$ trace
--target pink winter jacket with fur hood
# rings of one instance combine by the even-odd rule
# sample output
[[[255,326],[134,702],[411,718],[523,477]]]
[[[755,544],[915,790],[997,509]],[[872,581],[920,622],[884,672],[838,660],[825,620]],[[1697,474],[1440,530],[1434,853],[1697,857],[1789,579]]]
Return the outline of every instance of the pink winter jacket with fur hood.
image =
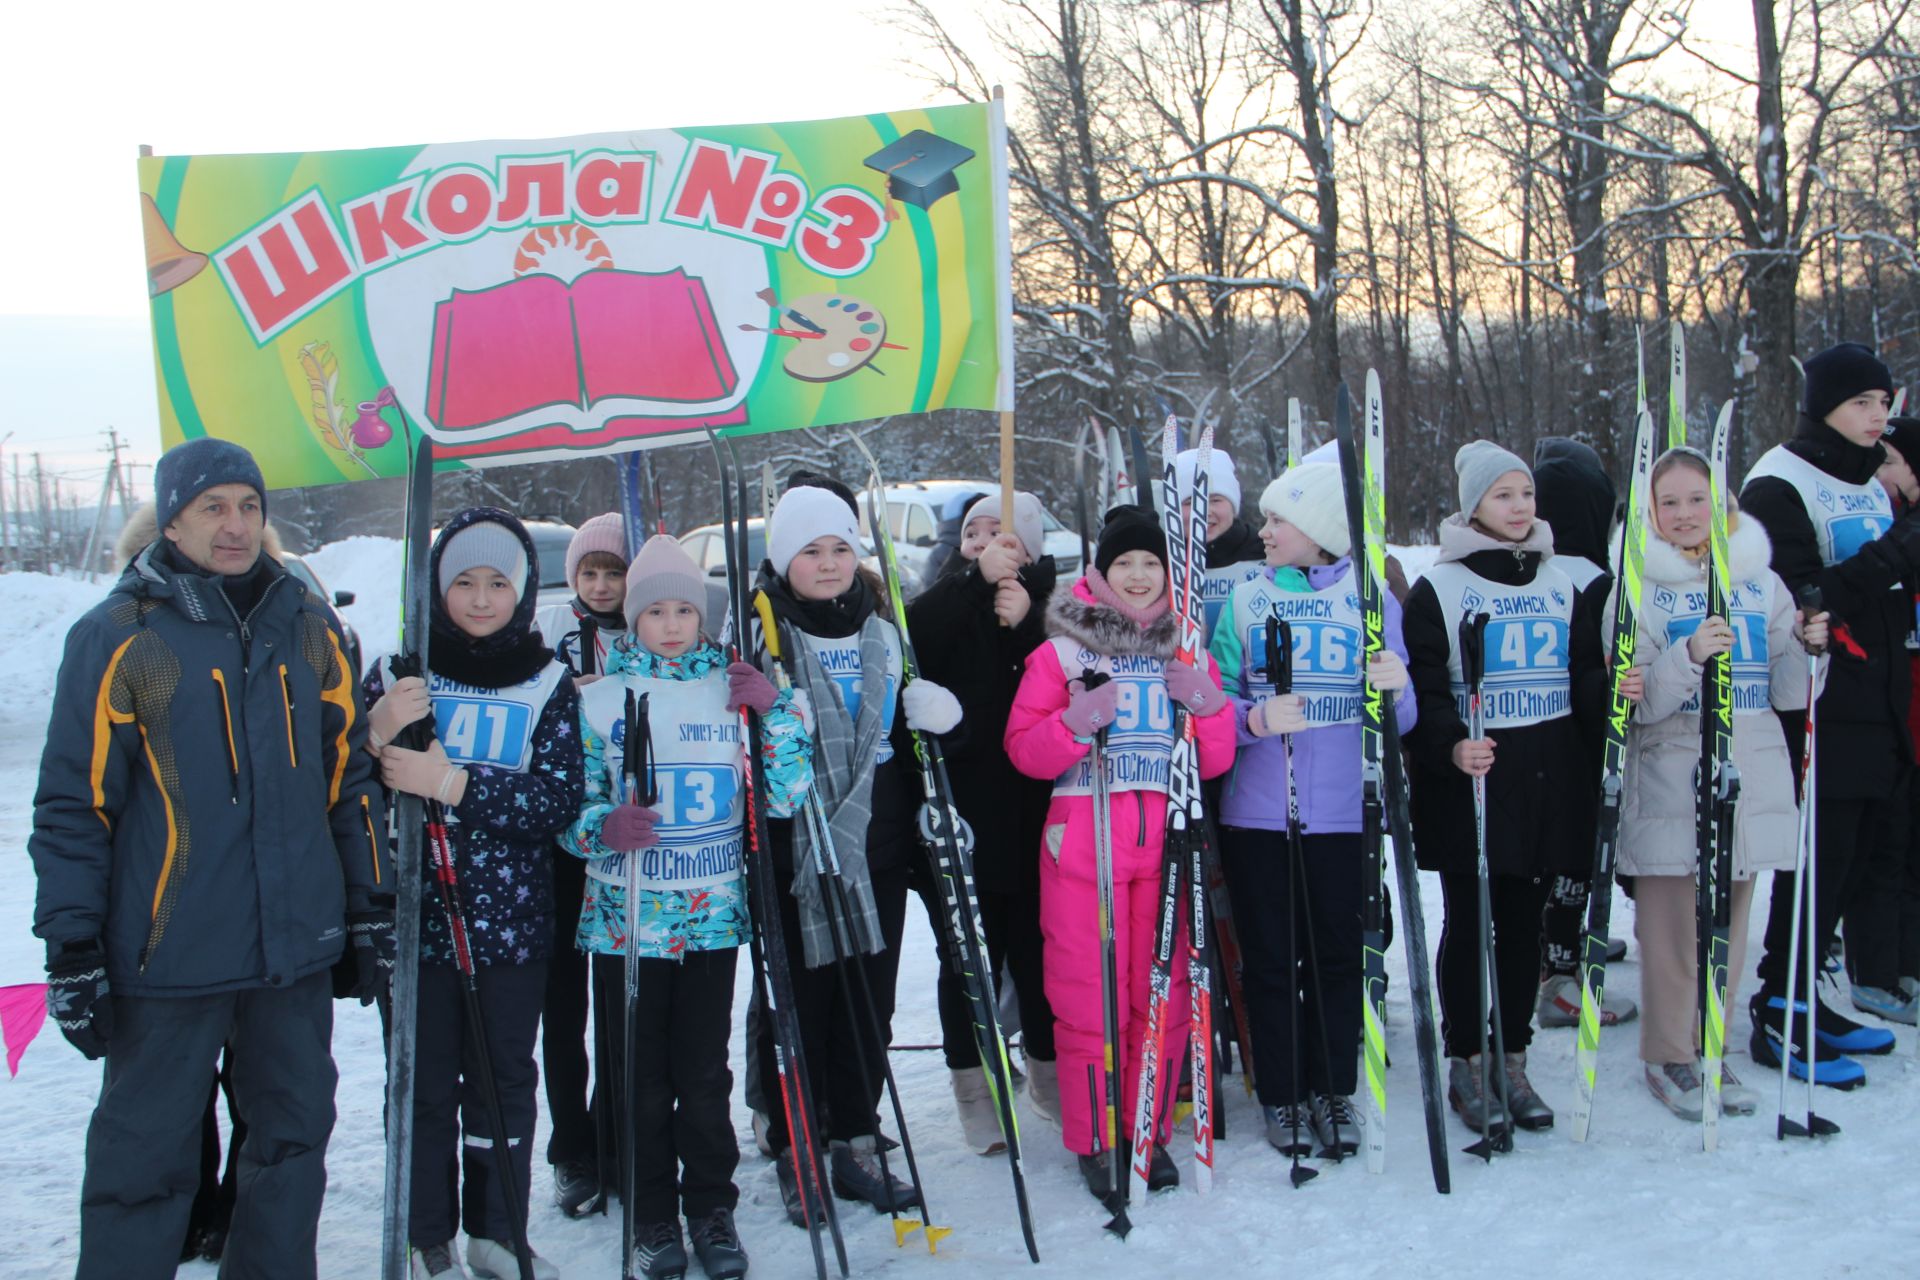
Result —
[[[1088,754],[1092,744],[1073,735],[1060,716],[1069,704],[1068,673],[1062,669],[1055,647],[1049,642],[1036,648],[1026,659],[1024,674],[1008,719],[1004,745],[1015,768],[1032,778],[1057,779]],[[1065,638],[1102,655],[1146,654],[1171,661],[1178,646],[1178,621],[1169,609],[1143,628],[1110,606],[1097,600],[1083,577],[1068,591],[1055,593],[1048,609],[1048,635]],[[1235,748],[1235,718],[1229,710],[1195,719],[1202,777],[1211,778],[1225,773],[1232,765]],[[1203,650],[1198,663],[1219,687],[1220,672]],[[1067,802],[1090,808],[1089,796],[1055,796],[1055,807]]]

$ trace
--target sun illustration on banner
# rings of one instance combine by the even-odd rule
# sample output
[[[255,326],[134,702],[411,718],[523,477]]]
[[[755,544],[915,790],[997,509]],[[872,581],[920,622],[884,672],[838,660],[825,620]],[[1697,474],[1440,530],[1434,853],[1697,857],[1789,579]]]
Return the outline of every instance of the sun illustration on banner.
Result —
[[[514,256],[513,268],[516,278],[538,272],[571,281],[586,271],[615,266],[612,256],[601,237],[577,222],[534,228],[523,237]]]

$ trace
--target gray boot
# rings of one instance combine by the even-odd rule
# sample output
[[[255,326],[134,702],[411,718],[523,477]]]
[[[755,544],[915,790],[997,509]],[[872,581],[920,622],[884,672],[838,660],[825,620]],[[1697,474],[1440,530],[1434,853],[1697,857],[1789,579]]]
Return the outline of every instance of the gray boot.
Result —
[[[1309,1106],[1305,1103],[1262,1108],[1266,1139],[1281,1155],[1291,1157],[1297,1154],[1304,1159],[1313,1156],[1315,1135]]]
[[[1535,1090],[1525,1074],[1526,1056],[1525,1051],[1505,1054],[1505,1065],[1508,1101],[1515,1124],[1523,1130],[1536,1131],[1551,1129],[1556,1115]]]
[[[1349,1097],[1316,1092],[1312,1100],[1311,1115],[1313,1130],[1322,1157],[1331,1157],[1337,1152],[1342,1156],[1356,1154],[1361,1144],[1361,1123]]]
[[[1477,1132],[1484,1128],[1501,1129],[1507,1126],[1508,1118],[1497,1090],[1497,1082],[1490,1071],[1487,1080],[1488,1088],[1494,1092],[1490,1098],[1483,1094],[1481,1087],[1481,1056],[1475,1055],[1468,1058],[1450,1058],[1449,1063],[1448,1090],[1449,1102],[1469,1127]]]

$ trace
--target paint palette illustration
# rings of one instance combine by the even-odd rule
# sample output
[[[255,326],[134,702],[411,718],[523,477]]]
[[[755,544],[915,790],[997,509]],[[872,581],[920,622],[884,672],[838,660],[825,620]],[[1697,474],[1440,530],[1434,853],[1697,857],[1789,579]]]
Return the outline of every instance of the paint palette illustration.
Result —
[[[756,294],[776,312],[774,327],[757,330],[796,342],[783,361],[782,368],[796,379],[812,382],[831,382],[864,368],[884,373],[870,363],[882,349],[905,350],[904,346],[886,341],[887,324],[884,315],[873,305],[845,293],[812,293],[781,303],[770,289]]]

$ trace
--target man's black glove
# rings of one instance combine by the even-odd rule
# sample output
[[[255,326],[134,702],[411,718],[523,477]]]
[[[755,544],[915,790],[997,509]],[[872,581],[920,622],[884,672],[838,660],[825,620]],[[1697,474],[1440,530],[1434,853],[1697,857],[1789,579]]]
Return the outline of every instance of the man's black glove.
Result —
[[[106,1054],[114,1025],[104,953],[97,942],[67,943],[49,958],[47,999],[49,1016],[69,1042],[89,1060],[97,1060]]]
[[[371,1004],[385,993],[392,979],[396,950],[393,899],[375,899],[367,909],[348,913],[348,928],[358,977],[347,994],[359,999],[363,1006]]]

